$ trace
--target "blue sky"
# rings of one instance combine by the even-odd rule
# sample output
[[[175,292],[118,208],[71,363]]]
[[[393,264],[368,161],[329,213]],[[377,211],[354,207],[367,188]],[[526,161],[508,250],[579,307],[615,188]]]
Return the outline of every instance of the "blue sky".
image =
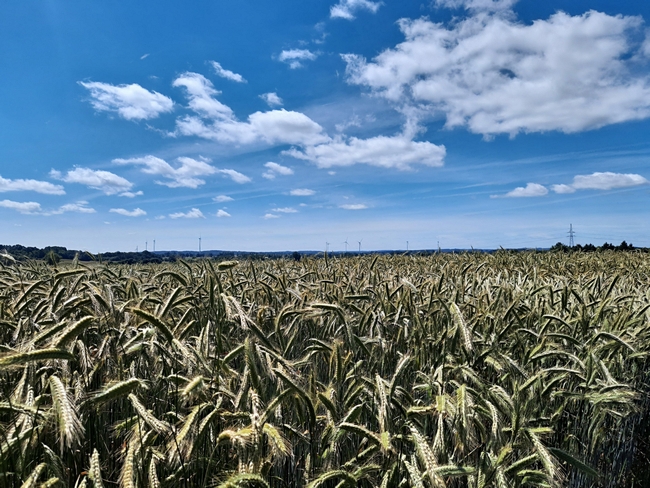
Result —
[[[430,2],[351,0],[95,2],[50,0],[1,3],[0,10],[0,214],[3,224],[1,244],[58,245],[95,252],[142,249],[175,250],[197,249],[200,236],[203,249],[267,251],[322,249],[363,249],[418,249],[449,248],[545,247],[567,240],[568,225],[573,223],[577,243],[629,242],[650,247],[647,206],[650,199],[650,4],[638,1],[435,0]]]

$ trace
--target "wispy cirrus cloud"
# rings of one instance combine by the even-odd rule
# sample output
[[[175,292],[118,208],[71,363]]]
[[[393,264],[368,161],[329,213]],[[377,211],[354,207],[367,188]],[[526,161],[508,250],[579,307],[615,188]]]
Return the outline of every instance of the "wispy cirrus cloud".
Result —
[[[279,164],[274,162],[267,162],[264,166],[268,169],[261,175],[265,178],[270,180],[275,179],[276,176],[281,175],[286,176],[295,174],[294,173],[293,169]]]
[[[347,210],[361,210],[366,209],[369,207],[367,205],[363,204],[345,204],[338,206],[341,208]]]
[[[77,167],[64,174],[57,170],[52,169],[49,177],[69,183],[75,183],[84,185],[101,191],[107,195],[111,195],[128,191],[132,188],[133,184],[124,178],[108,171],[100,170],[93,170],[89,168]]]
[[[270,219],[275,219],[280,218],[280,216],[275,214],[269,213],[267,213],[262,217],[267,220]]]
[[[192,208],[191,210],[185,213],[181,212],[173,213],[168,216],[172,219],[178,219],[180,218],[191,219],[206,218],[200,210],[196,208]]]
[[[43,181],[28,179],[7,179],[0,176],[0,193],[16,191],[32,191],[43,194],[60,195],[66,194],[62,186]]]
[[[96,111],[115,112],[121,117],[127,120],[146,120],[155,118],[162,114],[173,110],[174,103],[170,98],[157,92],[148,90],[137,84],[112,85],[107,83],[97,82],[79,82],[80,85],[89,90],[91,98],[91,104]]]
[[[338,3],[330,8],[330,18],[342,18],[348,20],[354,20],[356,11],[364,10],[376,13],[383,2],[375,2],[368,0],[340,0]]]
[[[215,61],[210,61],[211,64],[216,74],[221,77],[238,83],[246,83],[247,81],[239,74],[233,72],[222,67],[221,64]]]
[[[154,175],[163,177],[166,180],[156,180],[155,183],[173,188],[183,187],[190,188],[196,188],[206,183],[205,180],[198,177],[215,174],[219,171],[208,163],[209,159],[201,159],[199,160],[187,157],[180,157],[175,160],[181,165],[174,167],[164,160],[151,155],[142,157],[123,159],[119,158],[112,161],[116,165],[133,165],[141,167],[141,171],[146,174]]]
[[[138,217],[143,216],[147,214],[143,209],[137,208],[131,211],[121,208],[112,208],[108,211],[110,212],[129,217]]]

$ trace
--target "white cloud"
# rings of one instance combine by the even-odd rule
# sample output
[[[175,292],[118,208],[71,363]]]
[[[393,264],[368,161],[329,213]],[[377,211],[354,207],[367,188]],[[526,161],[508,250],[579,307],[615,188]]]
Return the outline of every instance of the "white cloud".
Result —
[[[196,73],[184,73],[173,82],[174,86],[185,87],[189,101],[188,107],[197,114],[181,117],[176,120],[176,131],[170,135],[195,136],[224,143],[247,144],[262,142],[273,144],[294,144],[301,145],[322,143],[330,139],[324,134],[321,126],[302,113],[282,109],[254,113],[249,116],[247,122],[238,121],[232,110],[214,98],[219,93],[205,77]]]
[[[32,191],[43,194],[61,195],[66,193],[64,189],[61,185],[55,185],[49,182],[27,179],[29,180],[21,179],[7,179],[0,176],[0,193],[15,191]]]
[[[518,0],[436,0],[435,2],[436,6],[454,9],[461,8],[472,11],[481,12],[502,12],[511,9]]]
[[[44,215],[58,215],[69,212],[82,213],[91,214],[96,212],[96,210],[87,206],[89,202],[85,201],[77,201],[79,202],[64,205],[55,210],[47,212],[44,212]]]
[[[233,198],[229,196],[225,195],[219,195],[215,197],[212,199],[216,202],[221,202],[219,203],[233,201]]]
[[[295,209],[291,207],[283,207],[281,208],[276,208],[272,209],[272,212],[283,213],[295,213],[299,212]]]
[[[219,171],[215,168],[207,163],[207,159],[198,160],[186,157],[180,157],[176,160],[181,164],[176,168],[173,167],[163,159],[150,155],[138,158],[122,159],[114,159],[112,163],[120,165],[137,165],[142,167],[142,172],[148,174],[160,176],[166,178],[166,181],[154,181],[158,184],[167,186],[171,188],[183,187],[194,188],[205,184],[205,180],[198,178],[200,176],[204,176],[214,174]]]
[[[116,112],[120,116],[127,120],[145,120],[155,118],[161,114],[172,111],[174,103],[171,99],[155,91],[149,91],[137,84],[112,85],[107,83],[97,82],[78,82],[82,86],[90,91],[92,106],[98,111]]]
[[[278,164],[274,162],[267,162],[264,166],[269,169],[261,175],[267,179],[274,179],[278,175],[285,175],[285,176],[294,174],[294,172],[291,168]]]
[[[274,219],[279,218],[279,216],[274,214],[268,213],[263,216],[264,219]]]
[[[139,208],[137,208],[132,211],[127,210],[122,208],[112,208],[108,211],[114,213],[116,213],[124,216],[133,217],[137,217],[146,215],[146,211],[143,210]]]
[[[243,184],[253,181],[249,177],[233,169],[220,169],[216,171],[229,177],[233,181],[239,184]]]
[[[375,2],[367,0],[340,0],[339,3],[330,8],[330,18],[342,18],[348,20],[354,20],[354,12],[360,10],[367,10],[375,14],[383,2]]]
[[[219,209],[217,213],[216,212],[216,217],[220,218],[227,217],[231,217],[231,215],[229,213],[222,209]]]
[[[139,191],[135,192],[124,192],[119,194],[118,196],[123,197],[132,198],[143,195],[143,191]]]
[[[197,73],[186,72],[173,81],[172,86],[185,88],[189,101],[189,108],[202,116],[223,120],[229,120],[233,118],[233,113],[231,109],[214,98],[214,97],[222,93],[214,89],[213,84],[206,78],[202,75]]]
[[[559,12],[544,20],[537,20],[528,26],[515,20],[513,11],[489,14],[472,7],[495,5],[508,6],[512,2],[462,1],[441,2],[473,8],[471,16],[446,26],[423,18],[398,22],[406,41],[381,53],[370,62],[357,55],[343,55],[349,82],[369,87],[375,93],[405,106],[416,104],[427,109],[429,115],[445,114],[447,128],[462,126],[487,137],[499,134],[515,135],[520,132],[560,131],[570,133],[592,129],[620,122],[650,117],[650,82],[638,63],[641,49],[636,41],[642,22],[641,17],[613,16],[593,11],[577,16]]]
[[[68,183],[76,183],[88,186],[88,187],[102,191],[105,195],[112,195],[117,193],[126,192],[132,188],[133,184],[124,178],[110,172],[101,170],[94,170],[87,168],[78,167],[64,174],[54,169],[50,171],[50,176],[55,179],[59,179]]]
[[[200,210],[196,208],[192,208],[191,210],[186,213],[179,212],[170,214],[169,217],[173,219],[184,218],[190,219],[205,218],[203,214]]]
[[[346,141],[342,137],[324,144],[306,147],[302,150],[294,148],[283,152],[296,158],[306,160],[314,163],[321,168],[330,168],[336,166],[350,166],[358,163],[387,168],[395,168],[403,170],[410,169],[411,165],[418,164],[435,167],[443,165],[446,150],[444,146],[440,146],[427,142],[417,142],[402,134],[395,136],[379,136],[367,139],[360,139],[352,137]]]
[[[345,205],[340,205],[340,208],[348,210],[357,210],[368,209],[367,205],[363,204],[343,204]]]
[[[177,133],[187,136],[195,136],[224,143],[249,144],[261,141],[271,144],[287,144],[306,145],[322,143],[330,139],[323,132],[323,128],[311,119],[302,113],[282,109],[265,112],[255,112],[248,117],[248,122],[241,122],[234,119],[218,119],[206,124],[200,117],[188,116],[176,120]]]
[[[271,107],[276,106],[282,106],[283,104],[283,100],[274,92],[268,92],[258,96],[261,98]]]
[[[319,54],[310,51],[306,49],[291,49],[289,50],[283,50],[278,57],[279,61],[287,63],[291,69],[296,69],[302,67],[302,62],[315,60]]]
[[[242,83],[246,83],[246,80],[239,74],[233,72],[229,70],[223,68],[219,62],[211,61],[212,66],[214,69],[217,75],[223,78],[228,79],[235,82]]]
[[[576,189],[570,185],[562,184],[556,184],[551,186],[552,190],[557,193],[560,194],[568,194],[573,193],[577,190]]]
[[[609,190],[617,188],[621,188],[645,185],[650,183],[645,177],[637,174],[625,174],[609,172],[596,172],[590,175],[576,175],[571,185],[562,184],[558,185],[553,185],[552,189],[557,193],[572,193],[578,190],[594,189],[597,190]]]
[[[17,202],[9,200],[2,200],[0,203],[0,207],[12,209],[17,211],[22,214],[36,214],[41,212],[41,207],[39,203],[35,202]]]
[[[491,198],[498,198],[502,197],[507,198],[532,197],[538,197],[543,196],[548,194],[548,189],[542,185],[535,183],[528,183],[526,187],[518,187],[504,195],[492,195]]]
[[[317,193],[313,190],[309,189],[294,189],[288,193],[292,196],[311,196]]]

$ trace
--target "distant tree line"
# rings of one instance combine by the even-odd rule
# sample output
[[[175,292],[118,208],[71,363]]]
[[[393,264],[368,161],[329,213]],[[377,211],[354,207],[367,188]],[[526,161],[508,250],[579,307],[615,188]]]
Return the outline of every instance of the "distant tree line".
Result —
[[[590,243],[585,245],[577,244],[572,248],[565,244],[559,242],[550,248],[550,251],[568,252],[573,251],[592,252],[609,250],[614,251],[629,251],[640,250],[644,251],[648,249],[644,248],[635,248],[632,243],[627,243],[624,239],[619,246],[606,242],[601,246],[596,246]]]

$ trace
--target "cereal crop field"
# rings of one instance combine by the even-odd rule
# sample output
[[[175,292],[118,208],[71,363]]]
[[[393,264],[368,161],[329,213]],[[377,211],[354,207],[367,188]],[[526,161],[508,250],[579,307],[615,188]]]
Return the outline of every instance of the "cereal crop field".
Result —
[[[648,355],[650,348],[650,256],[643,253],[501,253],[339,257],[323,259],[224,262],[201,260],[150,265],[60,264],[55,268],[39,261],[17,262],[5,259],[0,267],[0,486],[171,487],[490,487],[580,487],[649,486],[650,418]]]

